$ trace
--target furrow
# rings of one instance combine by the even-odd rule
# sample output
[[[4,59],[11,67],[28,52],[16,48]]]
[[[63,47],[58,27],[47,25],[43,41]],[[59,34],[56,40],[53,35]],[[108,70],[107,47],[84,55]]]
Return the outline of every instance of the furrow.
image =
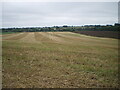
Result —
[[[21,33],[14,35],[12,37],[12,35],[6,38],[1,38],[4,40],[18,40],[25,37],[27,34],[28,33]]]

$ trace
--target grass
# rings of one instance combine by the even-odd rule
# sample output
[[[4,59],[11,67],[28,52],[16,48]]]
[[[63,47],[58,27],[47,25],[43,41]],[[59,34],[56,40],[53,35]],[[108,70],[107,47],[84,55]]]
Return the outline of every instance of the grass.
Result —
[[[9,40],[9,36],[6,36],[7,40],[3,40],[2,44],[3,44],[2,50],[3,68],[3,87],[6,88],[88,88],[93,87],[91,88],[100,87],[118,87],[118,40],[116,39],[112,39],[108,38],[104,39],[99,38],[87,37],[83,35],[79,35],[75,33],[63,32],[64,33],[59,32],[43,33],[45,32],[38,33],[40,32],[36,32],[32,34],[30,34],[30,33],[22,35],[14,36],[14,38],[10,39]],[[75,34],[77,35],[72,35]]]

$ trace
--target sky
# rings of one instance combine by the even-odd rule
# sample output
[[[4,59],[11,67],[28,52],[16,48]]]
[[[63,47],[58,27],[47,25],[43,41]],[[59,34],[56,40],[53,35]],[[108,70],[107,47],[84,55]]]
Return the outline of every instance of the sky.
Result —
[[[35,27],[54,26],[61,26],[66,25],[73,26],[90,25],[101,24],[99,25],[109,24],[113,24],[117,22],[118,22],[118,3],[116,2],[3,2],[2,5],[2,27]]]

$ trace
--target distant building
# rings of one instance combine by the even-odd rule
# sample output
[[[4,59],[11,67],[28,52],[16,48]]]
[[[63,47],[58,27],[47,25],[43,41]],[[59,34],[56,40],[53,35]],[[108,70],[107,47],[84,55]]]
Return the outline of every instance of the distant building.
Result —
[[[53,28],[53,30],[56,30],[56,28]]]

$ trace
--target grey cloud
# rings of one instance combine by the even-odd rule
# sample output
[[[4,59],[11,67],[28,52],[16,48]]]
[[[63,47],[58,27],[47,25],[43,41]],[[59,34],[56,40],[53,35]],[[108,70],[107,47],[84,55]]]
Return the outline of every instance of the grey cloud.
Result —
[[[58,3],[54,2],[46,2],[48,3],[42,2],[38,2],[32,3],[34,2],[20,2],[16,3],[12,2],[3,3],[3,27],[15,27],[32,26],[46,26],[63,25],[65,24],[70,25],[75,25],[92,24],[112,24],[116,22],[117,22],[118,14],[117,2],[93,2],[61,2]]]

